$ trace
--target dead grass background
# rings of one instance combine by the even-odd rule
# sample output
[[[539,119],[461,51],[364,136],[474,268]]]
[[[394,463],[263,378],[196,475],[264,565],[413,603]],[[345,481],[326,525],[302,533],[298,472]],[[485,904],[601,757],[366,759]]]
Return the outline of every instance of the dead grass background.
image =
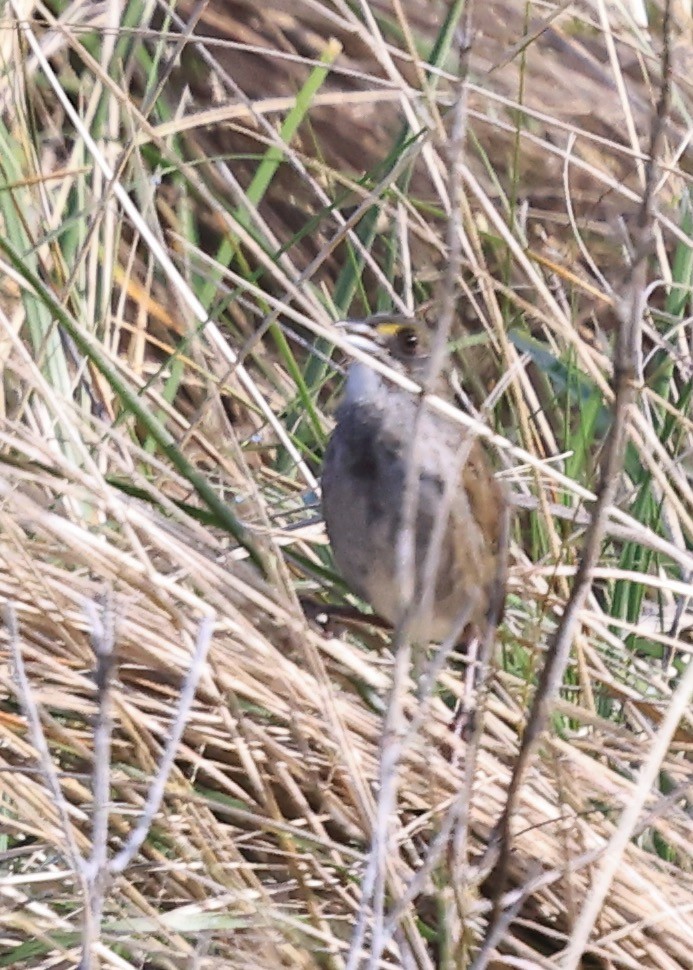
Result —
[[[331,637],[305,618],[297,594],[335,602],[347,595],[332,572],[317,512],[316,482],[338,382],[326,362],[335,317],[435,301],[445,257],[447,119],[459,59],[442,26],[460,15],[454,4],[312,2],[132,4],[8,2],[0,8],[4,269],[1,287],[0,592],[18,622],[4,631],[0,656],[0,965],[14,966],[195,967],[344,967],[359,903],[359,884],[370,835],[382,716],[392,666],[385,636],[373,630]],[[576,568],[611,400],[610,340],[643,186],[643,160],[661,76],[661,11],[595,3],[522,5],[511,0],[473,8],[464,178],[462,299],[455,345],[462,385],[496,435],[502,467],[517,500],[508,606],[471,791],[464,788],[465,749],[449,736],[450,707],[464,689],[458,670],[448,670],[424,718],[412,693],[408,711],[418,724],[402,766],[397,836],[388,871],[388,905],[404,900],[382,967],[477,967],[490,905],[483,893],[485,847],[502,806],[537,671]],[[644,379],[621,484],[561,698],[520,796],[507,900],[517,913],[486,966],[566,967],[563,951],[659,739],[658,768],[579,966],[687,968],[693,943],[691,856],[690,576],[692,535],[690,386],[690,9],[673,5],[671,107],[656,198],[656,233],[644,327]],[[204,617],[214,630],[161,806],[134,861],[102,886],[104,910],[86,947],[84,925],[105,861],[127,842],[163,757]],[[107,702],[113,713],[107,838],[93,828],[94,728]],[[415,877],[450,812],[466,818],[465,865],[450,872],[446,852],[422,884]],[[112,689],[94,690],[95,653],[114,625]],[[264,567],[264,577],[231,535],[231,514]],[[33,701],[48,753],[41,757],[26,709]],[[292,108],[301,124],[285,143]]]

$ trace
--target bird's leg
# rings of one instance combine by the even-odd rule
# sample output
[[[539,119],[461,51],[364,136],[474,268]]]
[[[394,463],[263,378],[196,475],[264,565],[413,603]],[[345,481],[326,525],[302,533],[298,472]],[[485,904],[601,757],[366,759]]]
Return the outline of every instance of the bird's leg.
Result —
[[[457,705],[453,717],[452,730],[455,735],[465,742],[469,741],[475,730],[476,701],[481,671],[477,662],[480,643],[478,636],[474,636],[465,642],[466,667],[464,681],[464,695]]]

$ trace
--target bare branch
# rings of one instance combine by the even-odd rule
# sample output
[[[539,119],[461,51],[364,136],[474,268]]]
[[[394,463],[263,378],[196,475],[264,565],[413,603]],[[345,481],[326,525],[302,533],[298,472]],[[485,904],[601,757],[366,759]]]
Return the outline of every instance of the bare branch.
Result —
[[[614,501],[624,458],[631,412],[635,406],[640,385],[641,357],[641,327],[645,309],[647,261],[651,250],[653,190],[669,100],[669,67],[668,44],[666,40],[661,95],[651,131],[650,154],[646,169],[646,184],[638,220],[638,234],[633,259],[618,306],[619,323],[614,354],[613,384],[614,398],[611,427],[606,439],[599,486],[590,524],[587,529],[579,565],[563,615],[550,645],[534,698],[509,788],[505,807],[497,827],[496,837],[489,849],[499,854],[489,879],[494,899],[494,913],[489,930],[491,936],[502,917],[501,902],[508,875],[512,842],[511,826],[525,774],[547,722],[549,710],[561,684],[582,610],[592,586],[592,572],[597,563],[611,507]],[[667,0],[666,34],[668,39],[668,18],[669,0]]]
[[[80,880],[84,888],[85,864],[74,837],[70,820],[68,804],[63,794],[55,767],[52,760],[41,722],[41,717],[27,676],[21,649],[21,641],[14,604],[8,603],[5,610],[5,619],[9,635],[10,650],[13,664],[13,680],[16,687],[16,695],[27,721],[31,742],[37,754],[42,774],[54,799],[64,836],[67,856],[76,879]]]
[[[212,618],[206,617],[200,623],[197,636],[195,650],[187,676],[182,688],[175,720],[156,775],[152,781],[147,799],[138,823],[120,852],[111,860],[109,871],[113,876],[122,873],[130,863],[144,842],[162,800],[167,780],[184,730],[200,677],[204,670],[207,653],[211,642],[214,622]]]
[[[82,947],[82,968],[90,968],[93,945],[99,939],[103,910],[104,895],[108,873],[108,825],[110,805],[109,789],[110,785],[112,723],[112,674],[116,636],[116,619],[112,590],[108,589],[103,609],[99,612],[93,600],[85,602],[85,609],[91,625],[91,641],[96,661],[95,678],[97,711],[94,728],[94,749],[92,773],[93,806],[92,813],[92,848],[90,857],[85,866],[88,893],[84,921]]]

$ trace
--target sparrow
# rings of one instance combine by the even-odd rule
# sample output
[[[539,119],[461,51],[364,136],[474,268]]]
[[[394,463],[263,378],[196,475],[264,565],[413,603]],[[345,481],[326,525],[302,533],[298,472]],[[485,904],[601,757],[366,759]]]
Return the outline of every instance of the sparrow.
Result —
[[[487,451],[479,438],[459,423],[433,409],[422,394],[401,387],[364,362],[355,359],[348,368],[343,397],[336,413],[336,424],[326,450],[322,475],[322,509],[335,564],[353,592],[369,604],[380,617],[395,627],[406,619],[407,633],[413,643],[443,642],[453,635],[460,647],[502,617],[506,585],[509,506],[504,488],[496,478]],[[430,333],[422,320],[380,315],[370,320],[342,324],[349,342],[419,385],[426,383],[430,364]],[[454,398],[446,369],[430,390],[449,401]]]

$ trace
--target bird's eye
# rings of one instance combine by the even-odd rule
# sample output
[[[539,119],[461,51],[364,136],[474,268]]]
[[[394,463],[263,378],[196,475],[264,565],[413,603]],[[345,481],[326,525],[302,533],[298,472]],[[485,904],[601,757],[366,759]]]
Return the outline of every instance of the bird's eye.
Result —
[[[402,328],[398,333],[398,343],[401,351],[404,355],[411,356],[415,355],[419,346],[419,339],[417,334],[412,328]]]

